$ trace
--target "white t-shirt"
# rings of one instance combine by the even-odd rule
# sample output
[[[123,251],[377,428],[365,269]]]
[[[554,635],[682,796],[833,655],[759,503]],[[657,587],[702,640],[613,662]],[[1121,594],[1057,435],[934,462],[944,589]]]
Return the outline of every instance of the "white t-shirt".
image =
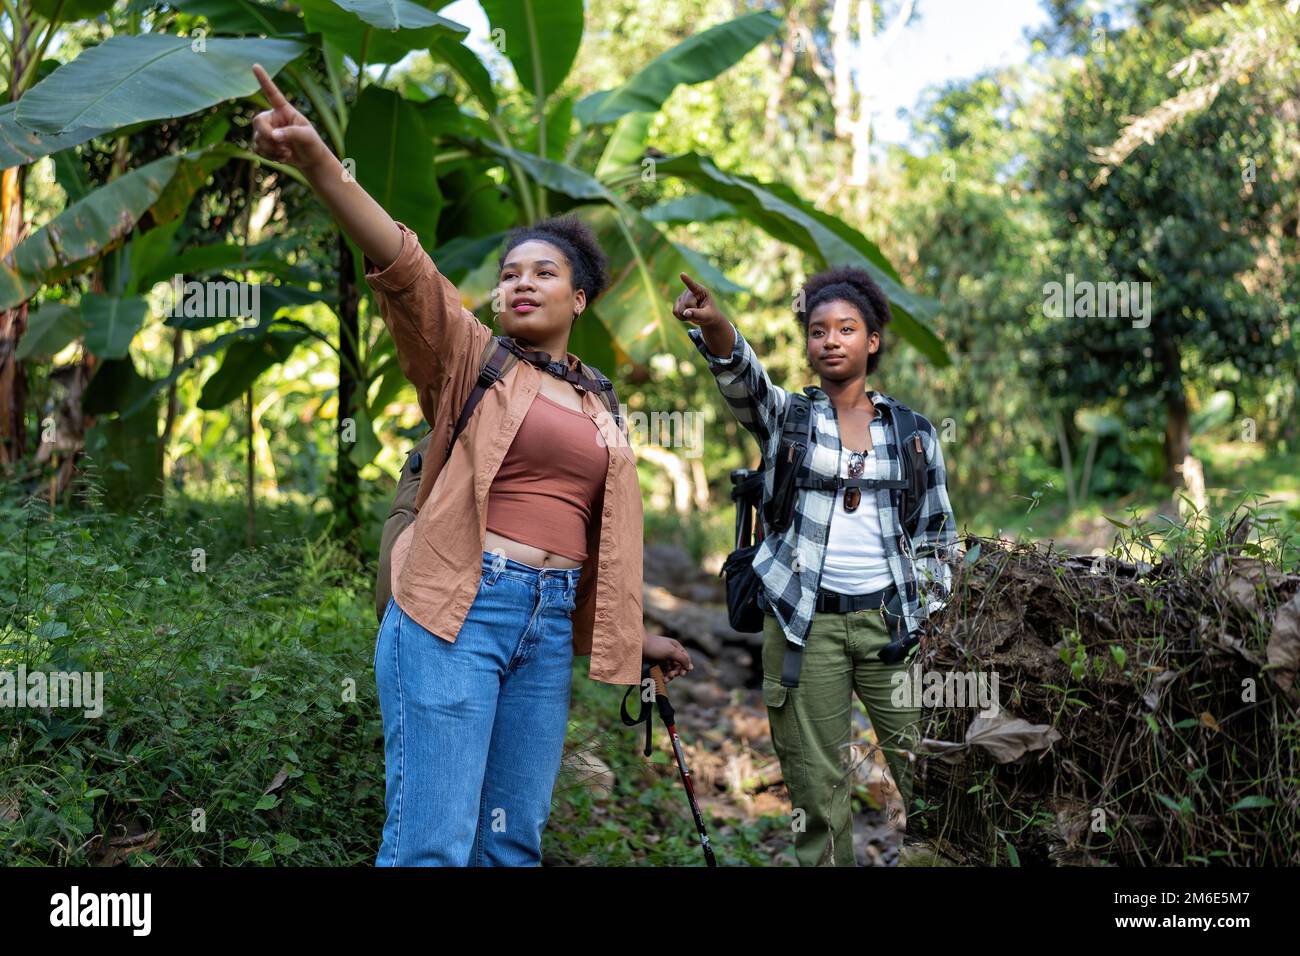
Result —
[[[874,489],[861,489],[861,498],[857,508],[851,513],[844,510],[845,488],[838,492],[831,518],[820,587],[838,593],[853,595],[878,591],[893,584],[885,555]],[[866,454],[862,477],[867,478],[877,477],[878,457],[874,448]],[[841,449],[840,474],[847,478],[851,449]]]

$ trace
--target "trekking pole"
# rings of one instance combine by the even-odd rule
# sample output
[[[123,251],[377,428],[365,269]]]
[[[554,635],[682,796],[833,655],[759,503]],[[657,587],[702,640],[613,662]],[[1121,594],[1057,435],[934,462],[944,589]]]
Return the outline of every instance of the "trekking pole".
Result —
[[[676,761],[708,867],[717,867],[717,862],[707,834],[702,814],[697,801],[690,773],[685,762],[684,754],[675,724],[675,713],[667,694],[667,683],[660,666],[643,666],[643,679],[653,680],[656,706],[670,736]],[[623,722],[630,726],[640,723],[643,718],[647,725],[645,756],[650,756],[652,752],[651,741],[651,726],[653,717],[643,697],[640,716],[634,721],[626,711],[626,693],[621,711]]]

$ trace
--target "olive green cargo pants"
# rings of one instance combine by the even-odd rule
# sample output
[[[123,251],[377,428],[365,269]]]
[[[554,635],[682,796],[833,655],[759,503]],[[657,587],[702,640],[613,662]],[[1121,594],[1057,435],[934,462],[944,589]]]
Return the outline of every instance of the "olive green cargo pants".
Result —
[[[795,850],[799,865],[855,866],[850,809],[855,760],[850,749],[852,710],[851,693],[855,692],[864,705],[906,809],[911,804],[912,762],[895,750],[915,742],[921,708],[895,706],[894,695],[901,679],[890,679],[893,674],[920,667],[914,652],[909,663],[885,664],[875,655],[890,639],[881,608],[843,613],[816,612],[804,649],[799,687],[781,687],[780,678],[787,641],[775,617],[765,615],[763,652],[764,691],[773,742],[791,798]],[[872,759],[859,751],[856,760]]]

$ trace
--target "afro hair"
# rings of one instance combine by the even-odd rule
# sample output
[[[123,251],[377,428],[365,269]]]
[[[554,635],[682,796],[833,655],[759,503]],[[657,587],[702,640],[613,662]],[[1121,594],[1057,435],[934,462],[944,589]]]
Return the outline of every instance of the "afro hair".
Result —
[[[825,270],[814,275],[805,283],[794,309],[796,317],[807,335],[809,317],[817,307],[827,302],[842,300],[854,306],[861,314],[870,332],[881,334],[881,347],[868,357],[867,374],[874,372],[885,350],[884,327],[893,317],[887,297],[865,269],[849,266],[841,266]]]
[[[518,227],[508,234],[505,247],[499,261],[499,267],[504,265],[506,257],[513,248],[527,241],[544,241],[558,248],[564,254],[572,271],[573,288],[585,290],[588,305],[594,302],[609,284],[608,260],[589,226],[572,214],[544,219],[531,225]]]

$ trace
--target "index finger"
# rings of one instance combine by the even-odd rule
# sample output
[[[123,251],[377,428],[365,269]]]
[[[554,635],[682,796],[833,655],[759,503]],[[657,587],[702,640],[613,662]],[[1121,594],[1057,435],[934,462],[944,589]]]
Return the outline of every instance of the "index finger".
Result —
[[[261,65],[255,63],[252,67],[254,73],[258,80],[262,90],[272,108],[290,105],[282,93],[274,83]]]
[[[680,279],[691,292],[697,295],[705,294],[707,291],[684,272],[679,273]]]

